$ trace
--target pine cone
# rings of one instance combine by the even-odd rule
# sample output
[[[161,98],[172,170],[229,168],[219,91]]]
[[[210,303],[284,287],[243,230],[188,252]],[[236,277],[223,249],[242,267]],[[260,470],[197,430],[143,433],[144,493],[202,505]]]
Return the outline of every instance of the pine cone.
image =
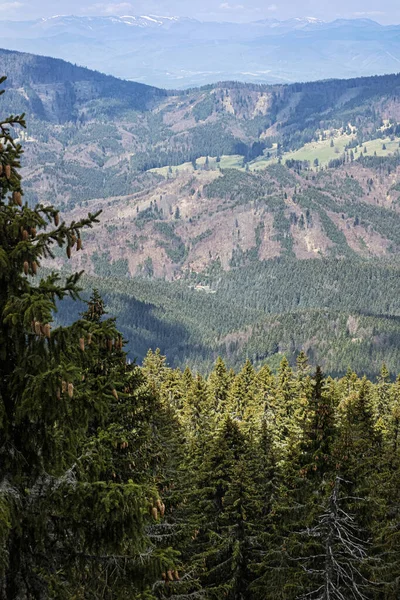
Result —
[[[51,328],[50,324],[46,324],[43,329],[45,337],[48,339],[50,339],[51,335]]]
[[[38,336],[42,335],[41,334],[41,323],[39,321],[35,321],[35,334]]]
[[[170,581],[174,581],[174,578],[172,570],[170,570],[167,572],[168,578]]]
[[[10,179],[11,175],[11,165],[7,164],[4,167],[4,169],[5,175],[7,179]]]
[[[28,275],[29,271],[29,265],[28,261],[24,261],[23,267],[24,271],[24,274],[27,275]]]
[[[66,393],[67,391],[67,382],[63,380],[62,383],[62,393]]]
[[[175,580],[179,581],[180,579],[179,573],[176,569],[173,573]]]
[[[152,510],[152,515],[153,519],[157,521],[158,519],[158,512],[156,507],[153,507]]]
[[[92,342],[92,333],[89,333],[88,336],[88,344],[89,346]]]
[[[78,238],[77,243],[77,251],[81,250],[82,248],[82,239],[80,238]]]
[[[35,276],[37,273],[37,269],[38,267],[36,261],[33,261],[31,265],[32,272]]]
[[[23,241],[27,241],[29,237],[28,231],[24,229],[22,233],[22,237]]]
[[[85,350],[85,341],[83,337],[79,339],[79,343],[81,351],[84,352]]]
[[[115,399],[118,400],[118,394],[115,388],[112,390],[112,394]]]
[[[54,222],[56,227],[60,226],[59,225],[59,214],[57,213],[55,213],[54,218]]]
[[[72,258],[71,257],[71,248],[68,244],[67,249],[67,251],[66,249],[68,259]]]
[[[36,237],[37,233],[37,232],[36,228],[32,227],[30,229],[30,233],[32,237]]]
[[[74,387],[72,383],[69,383],[68,386],[68,396],[71,398],[73,398],[74,391]]]
[[[18,191],[14,191],[13,194],[13,202],[17,205],[21,207],[22,205],[22,200],[21,193]]]

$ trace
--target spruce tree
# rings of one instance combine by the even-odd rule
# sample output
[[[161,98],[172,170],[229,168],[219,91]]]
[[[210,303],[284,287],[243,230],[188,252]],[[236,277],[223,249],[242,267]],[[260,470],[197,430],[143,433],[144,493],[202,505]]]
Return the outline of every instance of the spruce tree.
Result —
[[[66,247],[67,258],[82,247],[81,230],[97,222],[97,214],[67,225],[55,207],[39,204],[31,208],[25,201],[19,172],[22,149],[15,141],[10,128],[25,124],[22,116],[0,121],[0,386],[0,595],[7,600],[23,598],[99,598],[101,589],[104,598],[144,597],[165,570],[175,567],[175,553],[159,548],[150,538],[148,529],[159,516],[158,505],[162,503],[147,464],[151,454],[145,450],[148,433],[144,424],[146,407],[152,396],[143,390],[137,370],[128,368],[122,339],[113,321],[102,319],[103,305],[95,293],[83,317],[70,326],[52,329],[51,325],[57,301],[69,296],[78,298],[79,273],[65,279],[53,272],[39,279],[42,261],[53,257],[53,246]],[[143,419],[136,430],[136,417]]]
[[[207,454],[203,463],[199,468],[192,503],[192,518],[196,528],[192,548],[192,560],[197,566],[202,586],[207,598],[214,599],[225,598],[233,600],[246,600],[250,597],[250,586],[253,576],[250,569],[253,550],[253,538],[257,527],[259,511],[256,491],[249,467],[249,457],[245,438],[241,431],[238,423],[227,417]]]
[[[229,376],[224,361],[219,357],[216,362],[214,368],[207,381],[210,395],[210,405],[213,411],[223,417],[227,409],[226,403],[229,390]]]
[[[374,565],[374,577],[376,581],[382,582],[382,589],[376,594],[376,598],[387,600],[396,600],[400,595],[400,498],[399,494],[400,484],[400,376],[388,391],[390,398],[390,416],[387,423],[386,442],[382,460],[382,467],[378,476],[378,484],[374,492],[374,501],[378,504],[379,512],[375,514],[375,519],[372,525],[374,533],[375,545],[374,549],[377,559]],[[382,384],[380,380],[378,387]]]
[[[247,359],[243,367],[234,380],[230,388],[228,399],[228,411],[231,417],[235,419],[244,420],[245,416],[248,411],[249,404],[254,396],[255,371],[253,366],[249,359]]]

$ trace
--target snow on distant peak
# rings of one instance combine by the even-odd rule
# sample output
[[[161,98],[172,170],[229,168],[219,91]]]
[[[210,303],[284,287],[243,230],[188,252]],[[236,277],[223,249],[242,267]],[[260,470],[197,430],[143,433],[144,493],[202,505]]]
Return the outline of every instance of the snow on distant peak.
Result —
[[[160,21],[153,18],[149,16],[141,15],[141,18],[144,19],[148,20],[155,23],[160,23]]]
[[[169,17],[154,15],[141,15],[140,19],[144,19],[150,22],[153,22],[160,25],[164,24],[165,21],[178,21],[180,17]]]
[[[46,22],[52,20],[58,19],[62,19],[67,17],[67,15],[55,15],[45,18],[46,17],[41,18],[42,23],[43,22]]]
[[[53,15],[55,16],[45,17],[40,19],[37,21],[44,24],[46,23],[63,22],[67,23],[76,22],[86,23],[90,21],[102,23],[107,22],[118,23],[143,27],[152,26],[160,26],[181,21],[181,17],[172,16],[144,15],[139,16],[131,15],[124,15],[120,16],[116,15],[104,16],[105,15],[93,16],[82,16],[82,17],[71,15]]]
[[[310,23],[324,23],[324,21],[314,17],[305,17],[303,20]]]
[[[325,24],[325,21],[320,20],[314,17],[294,17],[286,20],[268,19],[255,22],[257,24],[268,27],[272,29],[282,30],[289,29],[298,29],[305,28],[308,26],[316,26],[320,25]]]
[[[300,23],[319,24],[325,23],[325,21],[319,19],[314,17],[298,17],[293,19],[293,20],[298,22]]]

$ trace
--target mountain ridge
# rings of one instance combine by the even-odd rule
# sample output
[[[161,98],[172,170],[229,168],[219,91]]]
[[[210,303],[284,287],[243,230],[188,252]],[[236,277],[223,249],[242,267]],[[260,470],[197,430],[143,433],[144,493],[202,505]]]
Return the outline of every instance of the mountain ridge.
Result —
[[[394,72],[398,63],[396,57],[400,51],[399,26],[385,26],[369,19],[347,20],[343,19],[327,22],[306,18],[289,19],[284,21],[270,19],[241,24],[226,22],[201,21],[184,17],[134,16],[97,16],[79,17],[66,15],[32,21],[3,21],[2,45],[8,49],[51,56],[72,62],[119,77],[165,88],[186,88],[223,80],[249,80],[260,83],[290,82],[337,77],[341,78]]]

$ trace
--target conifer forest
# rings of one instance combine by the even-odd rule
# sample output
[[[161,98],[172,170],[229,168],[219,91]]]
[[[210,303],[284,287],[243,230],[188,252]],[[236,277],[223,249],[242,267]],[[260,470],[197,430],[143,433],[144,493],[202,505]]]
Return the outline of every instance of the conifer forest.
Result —
[[[333,230],[343,251],[342,263],[321,262],[311,274],[305,262],[294,275],[294,254],[274,263],[247,263],[239,251],[234,255],[249,277],[252,269],[261,285],[248,296],[234,269],[221,279],[226,303],[217,305],[211,292],[196,300],[198,292],[175,287],[171,297],[171,327],[179,310],[189,324],[191,307],[206,308],[203,340],[191,329],[192,366],[185,366],[185,345],[177,361],[157,349],[157,328],[152,349],[144,348],[147,338],[141,341],[143,361],[135,362],[129,349],[139,325],[133,312],[145,309],[146,295],[168,296],[167,284],[144,276],[137,285],[144,302],[129,297],[130,280],[125,276],[124,288],[113,289],[112,278],[99,279],[68,266],[83,255],[85,244],[104,217],[100,209],[77,216],[24,190],[23,143],[16,133],[25,129],[25,115],[1,118],[0,122],[0,598],[6,600],[400,600],[400,378],[393,373],[398,365],[397,266],[393,257],[385,263],[358,263],[339,228]],[[193,349],[216,337],[214,323],[230,320],[233,328],[249,326],[240,310],[241,302],[255,322],[263,308],[265,272],[277,277],[284,272],[287,282],[280,297],[270,293],[269,302],[292,309],[291,299],[300,288],[310,307],[318,294],[325,309],[315,306],[304,321],[300,311],[279,322],[286,339],[314,326],[316,342],[328,315],[338,329],[353,326],[345,312],[361,291],[351,286],[374,284],[360,303],[361,327],[374,327],[385,334],[375,366],[372,346],[342,354],[343,338],[314,354],[292,344],[290,353],[274,351],[274,362],[264,360],[279,341],[273,337],[272,317],[249,334],[245,352],[200,360]],[[192,276],[191,285],[212,290],[213,280],[221,276],[221,265],[209,262],[206,282]],[[225,179],[238,177],[229,171],[208,187],[208,197],[227,195]],[[280,200],[276,198],[275,215],[283,246],[289,241]],[[321,198],[306,188],[304,204],[317,209],[320,221],[325,221]],[[179,255],[179,241],[172,228],[159,229]],[[233,188],[238,195],[248,193],[245,168]],[[397,217],[390,221],[391,251],[395,256]],[[370,213],[385,230],[385,207]],[[296,177],[276,163],[274,177]],[[313,360],[328,352],[329,372]],[[342,285],[339,311],[334,289],[338,279]],[[236,305],[227,306],[236,287]],[[111,312],[116,303],[123,305],[118,315]],[[344,185],[357,186],[349,176]],[[248,185],[268,185],[260,179]],[[353,338],[362,335],[354,325]],[[153,220],[154,207],[145,217]],[[179,212],[170,217],[179,223]],[[123,332],[116,319],[122,316]]]

